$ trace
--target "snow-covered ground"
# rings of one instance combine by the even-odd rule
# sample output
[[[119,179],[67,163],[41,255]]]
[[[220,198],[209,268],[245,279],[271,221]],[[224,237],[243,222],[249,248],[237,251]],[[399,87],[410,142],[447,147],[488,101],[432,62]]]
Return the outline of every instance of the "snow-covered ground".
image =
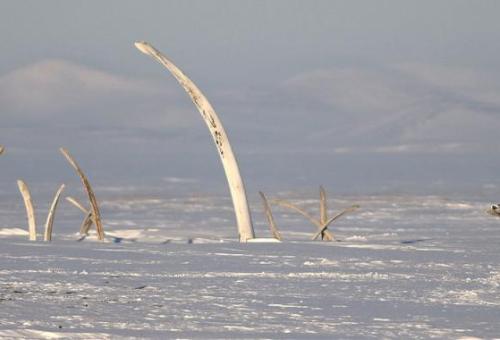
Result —
[[[76,232],[84,215],[66,202],[61,202],[55,223],[52,244],[27,241],[24,211],[20,198],[0,202],[0,338],[216,338],[491,338],[500,337],[500,219],[486,214],[489,202],[479,199],[448,198],[433,196],[333,196],[329,203],[333,212],[354,204],[360,204],[362,209],[331,225],[338,242],[314,242],[309,240],[316,229],[299,215],[278,207],[273,208],[276,220],[284,238],[284,243],[238,244],[230,200],[220,195],[186,193],[178,197],[166,197],[156,192],[139,194],[125,188],[97,188],[107,235],[106,242],[100,243],[91,237],[79,242]],[[278,193],[270,197],[288,198],[313,213],[318,214],[318,199],[311,193]],[[258,197],[250,196],[257,236],[269,236]],[[40,199],[38,225],[43,224],[49,200]]]

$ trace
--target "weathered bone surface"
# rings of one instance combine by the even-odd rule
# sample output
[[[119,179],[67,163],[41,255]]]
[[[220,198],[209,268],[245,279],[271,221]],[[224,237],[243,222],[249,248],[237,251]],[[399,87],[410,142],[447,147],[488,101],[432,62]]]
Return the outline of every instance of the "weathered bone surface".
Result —
[[[89,212],[79,201],[74,198],[70,196],[68,196],[67,195],[66,200],[72,204],[80,210],[86,214]]]
[[[93,221],[93,217],[92,212],[89,212],[85,217],[81,224],[79,233],[83,235],[88,235],[89,233],[89,231],[93,223],[95,224]]]
[[[66,149],[60,148],[61,152],[70,164],[76,171],[78,174],[87,193],[91,206],[93,216],[96,227],[99,240],[104,240],[104,233],[97,201],[95,197],[94,193],[87,178],[79,166]]]
[[[326,193],[323,187],[321,185],[320,188],[320,221],[322,225],[325,225],[327,221],[327,209],[328,211],[327,204]]]
[[[308,213],[307,212],[296,205],[286,200],[282,199],[276,199],[271,201],[274,203],[286,208],[288,208],[297,212],[302,215],[309,220],[318,227],[321,227],[321,223],[316,219],[314,218]]]
[[[318,229],[322,229],[324,227],[323,226],[320,221],[314,218],[308,213],[307,212],[296,205],[286,200],[279,199],[277,200],[273,200],[272,202],[277,204],[295,211],[302,215],[313,223]],[[324,233],[325,239],[329,240],[333,240],[334,238],[332,234],[327,230],[325,230]]]
[[[34,209],[30,192],[28,187],[24,181],[18,179],[17,184],[23,198],[26,210],[29,228],[29,240],[36,241],[37,236],[36,231],[36,225]]]
[[[320,203],[319,208],[320,212],[320,216],[319,220],[316,219],[309,214],[307,212],[296,205],[288,201],[284,200],[275,200],[272,202],[293,210],[299,213],[311,221],[318,228],[316,232],[311,239],[316,240],[320,235],[322,240],[324,239],[330,241],[334,240],[333,234],[327,230],[328,226],[333,222],[345,214],[353,211],[359,207],[358,205],[354,205],[329,219],[328,218],[328,213],[327,198],[325,189],[320,185]]]
[[[93,223],[94,224],[95,224],[91,210],[87,210],[79,201],[72,197],[66,197],[66,200],[71,203],[85,214],[85,217],[81,224],[80,229],[80,234],[88,235],[88,233]]]
[[[264,211],[268,221],[270,228],[272,236],[278,240],[283,240],[274,220],[270,206],[266,197],[263,192],[259,191],[259,193],[262,199],[264,207]]]
[[[44,241],[50,241],[52,240],[52,236],[53,224],[55,216],[55,212],[60,198],[61,194],[65,187],[65,184],[62,184],[59,188],[55,195],[54,199],[51,205],[47,218],[45,226]]]
[[[319,228],[319,229],[316,234],[312,237],[312,240],[316,240],[323,232],[324,234],[330,224],[339,218],[346,214],[355,210],[360,207],[358,205],[354,205],[350,207],[339,213],[333,217],[326,221],[322,228]]]
[[[328,211],[326,193],[325,189],[321,186],[320,187],[320,222],[323,226],[327,224],[328,220]],[[324,239],[328,241],[333,241],[334,239],[334,235],[330,232],[326,233],[326,228],[322,233],[322,239]]]
[[[231,147],[226,133],[218,116],[207,99],[194,83],[166,57],[148,43],[140,41],[134,44],[143,53],[150,56],[167,68],[189,95],[206,123],[218,150],[226,175],[235,211],[240,241],[244,242],[255,237],[244,185],[242,180],[237,162]]]

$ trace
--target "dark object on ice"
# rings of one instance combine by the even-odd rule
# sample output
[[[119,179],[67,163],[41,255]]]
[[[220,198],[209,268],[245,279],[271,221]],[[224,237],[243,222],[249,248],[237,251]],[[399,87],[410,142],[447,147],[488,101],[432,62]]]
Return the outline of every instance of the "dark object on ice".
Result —
[[[142,285],[134,288],[136,290],[143,289],[147,287],[146,285]]]
[[[411,240],[404,240],[399,243],[403,244],[413,244],[421,242],[427,241],[430,239],[415,239]]]
[[[500,204],[492,204],[489,210],[487,210],[488,213],[494,216],[496,216],[500,217]]]

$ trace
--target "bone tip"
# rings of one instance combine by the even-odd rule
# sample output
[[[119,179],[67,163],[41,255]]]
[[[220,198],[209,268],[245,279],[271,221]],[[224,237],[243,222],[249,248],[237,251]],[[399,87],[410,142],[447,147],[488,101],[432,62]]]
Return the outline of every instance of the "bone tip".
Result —
[[[136,41],[134,44],[136,48],[140,51],[145,54],[150,54],[152,46],[148,43],[144,41]]]

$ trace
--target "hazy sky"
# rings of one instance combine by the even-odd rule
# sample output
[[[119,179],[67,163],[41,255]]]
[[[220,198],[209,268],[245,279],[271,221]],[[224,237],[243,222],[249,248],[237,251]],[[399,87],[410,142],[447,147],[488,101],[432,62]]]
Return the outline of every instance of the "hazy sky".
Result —
[[[260,181],[285,187],[297,184],[314,186],[322,182],[347,189],[352,185],[360,192],[365,187],[375,188],[416,182],[460,184],[471,181],[487,187],[495,186],[500,163],[498,148],[500,125],[500,2],[496,1],[4,1],[0,2],[0,42],[3,50],[0,60],[0,141],[9,152],[1,159],[5,182],[21,175],[35,178],[33,166],[44,179],[68,170],[56,148],[65,144],[96,177],[138,178],[191,177],[224,181],[216,150],[198,113],[179,85],[160,65],[135,50],[134,40],[147,40],[174,60],[204,91],[225,124],[244,173],[256,190]]]

